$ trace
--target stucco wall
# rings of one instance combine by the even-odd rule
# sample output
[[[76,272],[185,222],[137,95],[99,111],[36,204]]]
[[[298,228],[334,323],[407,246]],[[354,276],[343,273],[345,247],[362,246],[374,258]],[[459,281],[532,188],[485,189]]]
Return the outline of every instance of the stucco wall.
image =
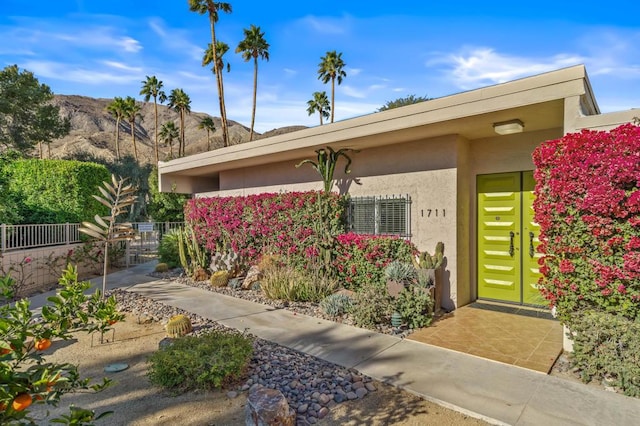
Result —
[[[50,247],[29,249],[4,253],[0,259],[2,270],[12,276],[20,285],[18,296],[24,296],[38,292],[48,290],[55,286],[65,266],[65,260],[70,251],[78,249],[83,244],[72,244]],[[79,277],[92,276],[101,273],[102,263],[92,263],[88,261],[77,265]]]

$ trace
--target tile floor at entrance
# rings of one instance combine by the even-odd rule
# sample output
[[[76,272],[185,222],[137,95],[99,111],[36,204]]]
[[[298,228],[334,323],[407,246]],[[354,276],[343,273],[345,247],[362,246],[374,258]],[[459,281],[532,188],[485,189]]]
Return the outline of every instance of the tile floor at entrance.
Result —
[[[478,301],[458,309],[435,320],[431,326],[417,331],[410,335],[408,339],[417,341],[541,372],[548,373],[562,350],[563,331],[562,326],[558,321],[552,319],[547,310]]]

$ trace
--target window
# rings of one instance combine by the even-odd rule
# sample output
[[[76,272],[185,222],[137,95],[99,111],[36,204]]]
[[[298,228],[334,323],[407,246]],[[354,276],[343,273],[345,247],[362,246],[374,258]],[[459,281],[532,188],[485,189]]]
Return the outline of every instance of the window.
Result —
[[[382,235],[394,235],[407,238],[411,236],[410,221],[411,216],[410,213],[411,199],[408,195],[403,197],[354,197],[349,200],[348,213],[348,230],[359,234]]]

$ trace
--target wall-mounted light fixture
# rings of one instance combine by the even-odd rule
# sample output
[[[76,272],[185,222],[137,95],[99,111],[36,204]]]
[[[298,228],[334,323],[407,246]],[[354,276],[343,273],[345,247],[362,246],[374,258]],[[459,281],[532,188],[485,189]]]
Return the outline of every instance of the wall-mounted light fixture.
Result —
[[[518,133],[523,132],[524,128],[524,124],[521,120],[517,119],[495,123],[493,124],[494,130],[497,134],[504,135]]]

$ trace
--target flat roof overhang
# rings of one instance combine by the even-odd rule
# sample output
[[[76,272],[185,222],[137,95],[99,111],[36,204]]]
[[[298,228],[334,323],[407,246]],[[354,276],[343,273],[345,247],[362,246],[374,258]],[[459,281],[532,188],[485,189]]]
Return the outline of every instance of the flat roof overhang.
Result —
[[[316,156],[314,151],[322,147],[363,149],[454,134],[473,140],[496,136],[492,123],[516,119],[524,122],[526,132],[557,128],[564,128],[565,98],[583,97],[583,104],[590,105],[591,114],[598,113],[583,66],[577,66],[511,82],[440,98],[416,104],[250,142],[159,163],[159,172],[162,192],[171,190],[171,183],[205,179],[218,181],[219,172]],[[187,185],[194,189],[200,185]]]

